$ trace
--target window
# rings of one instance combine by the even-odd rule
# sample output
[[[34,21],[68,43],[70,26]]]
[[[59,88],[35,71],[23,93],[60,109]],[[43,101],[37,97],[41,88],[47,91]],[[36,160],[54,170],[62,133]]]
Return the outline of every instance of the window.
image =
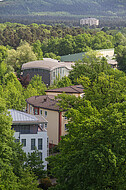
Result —
[[[60,68],[60,75],[62,72],[62,68]]]
[[[49,157],[49,148],[47,151],[47,157]]]
[[[67,125],[66,123],[65,125],[65,131],[67,131],[68,130]]]
[[[30,113],[32,113],[32,106],[30,106]]]
[[[29,105],[27,103],[27,109],[26,107],[27,110],[27,114],[29,111],[28,112]]]
[[[21,142],[24,148],[25,146],[26,148],[26,139],[22,139]]]
[[[35,150],[35,139],[31,139],[31,150]]]
[[[55,79],[55,72],[53,72],[53,76]]]
[[[41,161],[42,159],[42,152],[39,152],[39,155]]]
[[[45,111],[45,117],[47,117],[47,111]]]
[[[47,148],[49,148],[49,139],[47,137]]]
[[[42,115],[42,110],[40,110],[40,115]]]
[[[34,115],[38,115],[38,109],[36,108],[34,108]]]
[[[65,115],[65,120],[67,120],[67,117]]]
[[[42,150],[42,140],[44,139],[41,138],[39,139],[38,140],[38,150]]]
[[[23,125],[25,126],[22,125],[20,129],[20,133],[22,134],[26,134],[30,133],[30,126],[28,125]]]
[[[47,128],[47,123],[45,123],[45,128]]]

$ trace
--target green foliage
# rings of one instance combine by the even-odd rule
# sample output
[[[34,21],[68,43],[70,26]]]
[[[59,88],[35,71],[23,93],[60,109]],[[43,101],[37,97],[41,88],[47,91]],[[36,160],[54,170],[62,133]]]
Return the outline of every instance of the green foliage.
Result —
[[[85,94],[83,98],[64,94],[58,95],[59,105],[62,111],[66,111],[65,115],[68,119],[67,129],[68,127],[68,134],[61,139],[59,146],[60,154],[49,157],[48,161],[49,161],[51,168],[51,174],[58,179],[56,187],[51,187],[51,189],[62,190],[70,189],[77,190],[90,190],[95,189],[99,190],[104,189],[116,189],[118,190],[126,188],[125,176],[126,174],[126,155],[125,151],[126,147],[125,139],[126,135],[126,79],[125,73],[121,72],[122,71],[112,69],[107,65],[106,60],[101,60],[94,55],[90,56],[83,57],[87,64],[77,63],[74,68],[72,74],[73,80],[74,80],[83,85]]]
[[[113,69],[111,69],[110,64],[109,66],[105,58],[101,58],[97,57],[97,54],[95,52],[91,51],[87,53],[86,53],[83,59],[83,63],[79,62],[77,62],[73,68],[69,73],[69,78],[71,79],[72,83],[77,84],[78,82],[78,78],[80,78],[80,76],[84,76],[89,78],[91,81],[92,82],[96,79],[99,73],[104,72],[109,74],[109,73],[113,72]]]
[[[99,190],[104,189],[116,189],[118,190],[126,188],[125,178],[126,170],[125,162],[126,156],[125,150],[126,146],[125,139],[126,134],[125,115],[125,108],[126,104],[125,102],[121,103],[110,104],[107,108],[103,108],[100,112],[94,107],[94,109],[89,101],[71,96],[72,97],[63,95],[62,101],[66,102],[68,110],[66,114],[69,120],[68,125],[68,135],[63,137],[59,145],[60,150],[60,154],[52,156],[48,159],[52,167],[52,173],[57,179],[58,185],[52,189],[58,189],[62,190],[69,189],[78,189],[82,190],[87,189],[95,189]],[[65,105],[64,109],[67,107]]]
[[[22,42],[20,46],[16,49],[18,50],[13,50],[15,49],[8,50],[8,56],[6,60],[6,63],[10,65],[14,68],[15,72],[19,73],[20,74],[22,64],[27,63],[25,62],[33,61],[37,59],[35,54],[33,53],[32,48],[27,42]]]
[[[111,18],[113,21],[113,17],[117,19],[117,14],[119,18],[120,17],[125,17],[125,8],[126,10],[125,0],[119,0],[115,1],[111,0],[112,1],[106,0],[88,0],[90,1],[84,0],[77,0],[79,1],[74,0],[60,1],[62,0],[48,1],[44,1],[38,0],[33,4],[32,5],[33,0],[28,1],[22,0],[22,4],[20,4],[20,1],[11,0],[7,0],[0,3],[0,9],[1,15],[8,17],[17,15],[21,17],[25,16],[25,22],[26,20],[26,16],[31,16],[32,20],[34,17],[32,16],[37,15],[39,15],[48,16],[48,20],[47,18],[46,22],[50,19],[51,21],[55,19],[55,20],[62,19],[63,21],[63,18],[66,19],[66,17],[72,20],[76,18],[76,20],[79,16],[84,17],[92,16],[106,18]],[[35,19],[39,19],[39,17],[35,17]],[[53,18],[49,17],[50,16],[53,16]]]
[[[92,44],[91,45],[92,49],[96,49],[94,50],[101,49],[107,49],[115,47],[113,45],[113,36],[109,35],[108,36],[105,32],[101,31],[102,32],[97,32],[96,35],[95,34],[92,40],[91,39]]]
[[[33,52],[35,53],[38,60],[40,59],[41,61],[43,58],[43,53],[41,49],[41,43],[38,39],[36,42],[32,44],[33,48]]]
[[[40,158],[39,152],[40,151],[36,150],[30,154],[29,152],[27,156],[27,160],[25,164],[25,165],[30,167],[30,171],[31,171],[36,175],[38,179],[44,178],[46,174],[46,170],[45,172],[43,162]]]
[[[4,99],[0,98],[0,145],[0,189],[3,190],[11,190],[9,189],[18,190],[30,190],[32,189],[37,190],[37,181],[35,176],[30,172],[28,168],[24,168],[24,164],[26,160],[26,156],[22,149],[22,147],[19,143],[15,143],[14,140],[14,136],[13,138],[14,131],[11,129],[12,119],[6,109],[6,107]]]
[[[58,60],[62,59],[61,58],[60,56],[56,56],[54,53],[50,52],[51,53],[45,53],[44,57],[46,58],[50,58]]]
[[[7,55],[7,48],[3,46],[0,45],[0,63],[6,59]]]
[[[115,46],[116,48],[118,45],[122,45],[125,46],[126,44],[126,38],[123,34],[119,32],[120,33],[118,33],[114,36]]]
[[[116,49],[116,59],[118,63],[118,68],[126,73],[126,46],[119,45]]]
[[[60,77],[59,75],[56,79],[55,81],[54,79],[54,83],[50,86],[49,85],[49,89],[60,88],[65,87],[73,85],[72,84],[71,80],[66,76],[65,76],[61,78]]]
[[[32,78],[28,86],[31,85],[32,87],[33,88],[37,90],[37,95],[44,95],[45,93],[46,88],[47,90],[46,86],[42,80],[42,77],[38,75],[36,75],[33,77]]]
[[[12,109],[23,110],[25,107],[25,103],[26,105],[23,93],[23,89],[21,83],[20,83],[15,75],[16,74],[11,73],[10,74],[6,74],[3,80],[4,82],[2,86],[2,88],[0,94],[1,97],[6,100],[6,105],[8,109]]]
[[[97,77],[93,83],[92,84],[89,78],[84,79],[86,78],[82,76],[80,79],[80,81],[83,85],[84,86],[85,98],[86,99],[91,101],[93,108],[94,106],[99,110],[106,107],[110,104],[117,103],[115,102],[120,102],[120,103],[126,100],[126,76],[123,76],[123,74],[117,79],[115,78],[116,74],[117,74],[115,70],[115,75],[114,77],[114,72],[113,75],[105,75],[105,73],[100,73]],[[119,72],[118,70],[117,72]]]

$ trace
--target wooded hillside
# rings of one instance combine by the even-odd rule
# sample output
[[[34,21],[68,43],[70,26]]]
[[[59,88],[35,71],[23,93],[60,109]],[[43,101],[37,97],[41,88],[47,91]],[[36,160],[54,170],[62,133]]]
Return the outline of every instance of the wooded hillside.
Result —
[[[124,0],[73,0],[35,0],[37,1],[29,0],[1,0],[0,3],[0,10],[1,16],[10,16],[8,15],[15,16],[22,16],[26,15],[33,16],[43,16],[48,18],[50,17],[57,18],[81,18],[85,16],[105,17],[109,17],[113,18],[126,16],[126,1]]]

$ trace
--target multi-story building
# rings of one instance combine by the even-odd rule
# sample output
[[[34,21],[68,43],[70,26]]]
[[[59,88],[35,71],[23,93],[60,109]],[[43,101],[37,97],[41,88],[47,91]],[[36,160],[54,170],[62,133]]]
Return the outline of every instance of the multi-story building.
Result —
[[[84,25],[93,26],[91,25],[98,26],[99,24],[99,20],[95,18],[85,18],[80,20],[80,25]]]
[[[84,94],[83,89],[84,88],[80,85],[77,85],[73,86],[56,89],[48,90],[46,91],[47,95],[38,96],[34,96],[29,98],[26,100],[27,104],[27,112],[31,114],[37,115],[41,115],[46,118],[48,122],[47,133],[49,140],[50,146],[51,144],[58,145],[59,142],[61,138],[61,136],[63,136],[67,134],[67,130],[66,125],[68,122],[66,117],[64,117],[64,112],[61,111],[58,105],[58,100],[54,100],[56,99],[54,97],[64,92],[67,94],[71,94],[77,96],[81,96]]]
[[[15,141],[20,141],[23,145],[22,149],[26,152],[26,154],[31,153],[35,150],[35,146],[39,152],[41,160],[43,160],[44,168],[47,169],[47,162],[45,159],[47,158],[49,151],[48,141],[47,130],[44,128],[47,128],[47,121],[43,116],[33,115],[19,111],[11,109],[12,110],[8,110],[13,119],[12,125],[12,129],[15,131],[14,136],[16,139]]]
[[[56,80],[58,76],[59,77],[61,78],[65,76],[68,76],[69,72],[72,68],[71,66],[75,64],[74,63],[60,62],[60,61],[49,58],[43,58],[43,60],[34,61],[26,63],[22,65],[23,76],[26,76],[28,73],[30,77],[30,80],[34,75],[38,75],[42,76],[42,79],[44,83],[48,86],[52,84],[53,84],[54,80]]]

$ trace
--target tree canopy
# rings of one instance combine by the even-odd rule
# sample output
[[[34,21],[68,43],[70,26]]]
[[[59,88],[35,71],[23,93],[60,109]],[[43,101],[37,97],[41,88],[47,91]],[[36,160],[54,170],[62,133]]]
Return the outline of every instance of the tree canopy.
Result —
[[[33,174],[34,173],[30,172],[29,167],[24,168],[24,164],[26,160],[26,154],[23,152],[22,147],[19,143],[15,143],[14,141],[14,137],[13,136],[14,132],[11,128],[12,123],[12,119],[6,109],[6,105],[4,99],[0,98],[0,145],[0,189],[5,190],[13,189],[14,190],[33,190],[31,189],[37,190],[38,188],[37,189],[38,184],[36,178]]]
[[[88,57],[87,60],[91,59],[90,64],[77,64],[73,70],[76,74],[75,79],[83,85],[85,94],[83,98],[64,94],[58,96],[60,109],[66,111],[65,115],[68,119],[67,129],[68,127],[68,134],[61,139],[59,146],[60,154],[52,156],[48,159],[52,169],[51,168],[52,175],[57,178],[57,186],[51,189],[62,190],[70,189],[77,190],[90,190],[95,189],[99,190],[103,189],[109,190],[116,189],[118,190],[126,188],[125,176],[126,174],[126,144],[125,140],[126,136],[126,77],[123,72],[116,70],[112,70],[104,63],[105,65],[100,64],[96,58],[92,60],[92,57]],[[79,66],[85,69],[80,69],[81,75],[79,75]]]

